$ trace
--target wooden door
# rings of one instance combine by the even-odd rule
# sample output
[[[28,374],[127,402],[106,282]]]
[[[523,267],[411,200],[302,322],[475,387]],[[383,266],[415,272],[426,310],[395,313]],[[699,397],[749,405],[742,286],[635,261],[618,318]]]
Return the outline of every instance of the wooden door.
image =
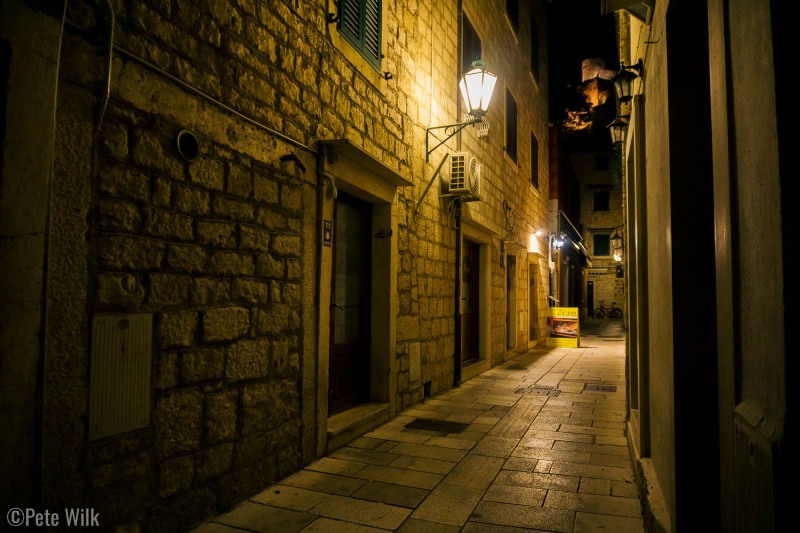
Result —
[[[333,261],[331,283],[331,292],[329,382],[329,416],[369,400],[370,318],[371,224],[371,205],[341,192],[337,198],[334,217]]]
[[[477,359],[479,355],[478,339],[479,321],[479,245],[464,238],[462,249],[461,298],[461,331],[462,343],[461,348],[462,362]]]

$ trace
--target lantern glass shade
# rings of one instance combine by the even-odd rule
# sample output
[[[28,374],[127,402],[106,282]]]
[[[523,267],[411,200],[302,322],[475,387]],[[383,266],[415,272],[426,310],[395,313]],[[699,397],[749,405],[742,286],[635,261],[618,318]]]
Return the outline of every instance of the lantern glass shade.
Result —
[[[614,235],[610,239],[611,246],[613,251],[613,257],[615,261],[622,261],[623,244],[623,240],[621,236],[615,231]]]
[[[611,132],[612,138],[612,142],[615,144],[620,143],[624,143],[626,138],[628,126],[628,122],[624,119],[618,117],[608,126]]]
[[[633,81],[639,76],[623,68],[612,80],[617,101],[624,103],[630,101],[632,98],[632,91]]]
[[[487,111],[497,79],[497,76],[486,71],[483,61],[474,61],[471,70],[464,74],[459,84],[463,99],[468,109],[468,113],[474,117],[482,117]]]

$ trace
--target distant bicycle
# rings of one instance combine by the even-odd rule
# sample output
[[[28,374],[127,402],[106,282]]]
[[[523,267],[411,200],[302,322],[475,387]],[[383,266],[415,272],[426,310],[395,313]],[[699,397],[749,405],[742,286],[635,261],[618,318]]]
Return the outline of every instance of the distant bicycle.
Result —
[[[615,306],[616,302],[612,302],[612,306],[607,306],[604,301],[605,300],[600,300],[600,306],[594,310],[594,318],[603,318],[607,315],[611,318],[622,318],[623,314],[622,309]]]

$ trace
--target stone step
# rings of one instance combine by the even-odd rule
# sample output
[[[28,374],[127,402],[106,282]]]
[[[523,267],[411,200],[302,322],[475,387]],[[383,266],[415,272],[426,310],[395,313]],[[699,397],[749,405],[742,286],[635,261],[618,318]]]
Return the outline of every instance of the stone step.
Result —
[[[328,453],[346,444],[352,440],[385,423],[390,420],[390,405],[386,403],[366,403],[332,416],[328,419],[327,432]]]

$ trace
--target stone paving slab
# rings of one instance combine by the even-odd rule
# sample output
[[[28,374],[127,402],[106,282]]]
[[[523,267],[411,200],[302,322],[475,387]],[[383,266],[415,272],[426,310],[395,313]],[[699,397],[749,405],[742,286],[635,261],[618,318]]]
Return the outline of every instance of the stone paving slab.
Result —
[[[508,526],[504,526],[488,523],[484,523],[469,521],[461,530],[462,533],[549,533],[547,531],[525,528],[520,528]]]
[[[381,465],[387,465],[398,458],[398,454],[385,452],[376,450],[369,450],[358,448],[353,448],[348,445],[332,452],[329,456],[335,458],[368,464]]]
[[[483,494],[484,490],[454,485],[441,485],[435,489],[431,493],[412,515],[412,518],[451,525],[462,526],[467,520]]]
[[[223,524],[260,533],[268,533],[273,531],[296,532],[301,530],[316,519],[314,515],[309,513],[278,508],[247,501],[229,512],[219,517],[215,520]]]
[[[358,479],[311,471],[309,470],[302,470],[281,481],[285,484],[297,487],[310,489],[329,494],[340,495],[349,495],[367,482],[362,479]]]
[[[446,474],[450,472],[457,463],[456,461],[449,461],[424,457],[419,457],[407,455],[401,455],[388,466],[396,468],[441,474]]]
[[[582,442],[556,441],[553,446],[553,449],[562,450],[580,451],[594,454],[613,455],[629,457],[629,451],[627,446],[617,445],[604,445]]]
[[[461,526],[445,524],[416,519],[412,517],[408,519],[398,531],[398,533],[457,533],[462,530]]]
[[[630,456],[622,455],[592,454],[591,455],[590,464],[606,466],[612,466],[626,468],[630,466]]]
[[[581,476],[605,479],[625,481],[633,481],[632,468],[599,466],[570,462],[554,461],[550,473],[571,476]]]
[[[544,507],[595,513],[599,511],[605,514],[633,517],[641,517],[641,505],[638,498],[626,498],[593,494],[568,492],[553,490],[549,490],[545,498]]]
[[[434,437],[425,442],[428,445],[444,447],[468,451],[475,446],[475,442],[465,439],[459,439],[452,436],[445,437]]]
[[[580,478],[579,476],[571,476],[530,472],[502,470],[496,478],[495,483],[505,485],[550,489],[554,489],[577,492]]]
[[[542,507],[548,491],[543,489],[528,487],[516,487],[496,484],[491,486],[483,497],[484,502],[485,501],[525,505],[536,507]]]
[[[412,511],[406,508],[362,500],[358,498],[335,496],[325,500],[310,510],[311,513],[333,519],[344,520],[350,522],[379,528],[392,530],[397,529]]]
[[[596,444],[605,444],[623,446],[627,446],[627,438],[624,436],[614,436],[598,435],[595,439]]]
[[[526,528],[535,528],[550,531],[563,532],[567,533],[572,531],[575,513],[568,511],[502,503],[481,501],[477,506],[470,520],[481,522],[507,526],[512,526]]]
[[[449,485],[455,485],[483,490],[491,484],[495,477],[502,467],[504,460],[500,458],[469,454],[462,459],[444,479],[442,483]]]
[[[589,478],[581,478],[578,491],[581,493],[585,493],[603,495],[611,495],[612,480]]]
[[[512,470],[534,472],[539,462],[539,459],[534,459],[515,457],[509,457],[503,465],[503,470]]]
[[[386,483],[377,481],[371,481],[366,484],[353,493],[352,497],[375,502],[385,503],[391,505],[415,509],[419,504],[431,491],[414,487]]]
[[[330,518],[320,517],[302,530],[302,533],[364,533],[385,532],[385,529],[367,526],[346,521],[329,519]]]
[[[399,430],[385,429],[375,429],[364,436],[380,439],[409,443],[420,444],[426,442],[431,436],[412,432],[408,432]]]
[[[330,495],[325,493],[282,484],[277,484],[263,491],[250,499],[257,503],[271,506],[299,511],[307,511],[320,503]]]
[[[478,442],[476,446],[472,449],[472,453],[482,455],[506,458],[509,457],[521,439],[510,437],[490,436],[486,436]]]
[[[547,431],[534,429],[529,431],[525,435],[525,437],[529,437],[541,439],[552,439],[556,441],[565,441],[589,443],[594,442],[594,437],[590,435],[574,433],[555,431]]]
[[[639,498],[639,493],[638,488],[635,482],[631,481],[618,481],[612,480],[612,489],[611,494],[615,496],[619,496],[633,498]]]
[[[380,481],[400,485],[425,489],[432,489],[441,481],[444,476],[440,474],[418,471],[413,471],[400,468],[395,468],[386,466],[370,465],[355,474],[355,477],[366,480],[373,481]]]
[[[464,440],[476,443],[482,439],[486,435],[486,431],[473,431],[469,429],[461,433],[449,435],[449,438],[460,440]],[[471,428],[475,426],[481,426],[486,424],[471,424],[470,427]]]
[[[349,460],[339,459],[331,457],[323,457],[307,466],[306,468],[314,471],[347,476],[351,476],[363,469],[366,465],[364,463]]]
[[[522,441],[521,445],[514,450],[512,455],[515,457],[520,457],[536,459],[541,459],[555,461],[568,461],[582,463],[589,463],[591,458],[591,454],[587,452],[569,451],[522,446]]]
[[[466,450],[447,448],[436,446],[427,446],[411,445],[407,443],[400,443],[392,450],[397,454],[410,455],[412,456],[446,460],[449,461],[458,461],[466,455]]]
[[[381,444],[385,442],[383,439],[379,439],[368,437],[363,437],[363,436],[355,439],[347,444],[348,447],[355,448],[367,449],[371,450],[376,448]]]
[[[625,430],[626,426],[625,422],[611,421],[597,420],[593,420],[591,424],[595,427],[610,428],[622,430]]]
[[[625,437],[625,429],[620,429],[602,428],[591,426],[578,426],[566,424],[562,424],[558,431],[562,433],[579,433],[582,435],[591,435],[619,437]]]
[[[236,527],[230,526],[216,522],[211,521],[204,523],[197,527],[192,529],[190,533],[241,533],[243,529]]]
[[[573,533],[594,533],[598,531],[605,531],[617,533],[640,533],[645,532],[641,518],[633,518],[614,516],[602,514],[585,513],[579,512],[576,516]]]

